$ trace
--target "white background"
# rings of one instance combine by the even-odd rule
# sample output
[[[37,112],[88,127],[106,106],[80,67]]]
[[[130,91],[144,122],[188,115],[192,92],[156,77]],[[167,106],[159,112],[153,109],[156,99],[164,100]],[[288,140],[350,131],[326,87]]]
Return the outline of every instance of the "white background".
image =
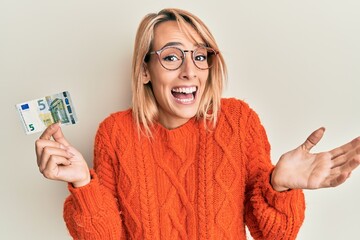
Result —
[[[259,115],[267,131],[272,147],[272,157],[275,164],[281,154],[301,144],[312,131],[324,125],[327,129],[324,139],[313,151],[322,151],[332,149],[360,135],[360,2],[356,0],[249,1],[169,0],[124,1],[66,0],[59,1],[35,0],[0,0],[0,96],[2,112],[0,117],[1,155],[0,239],[70,239],[62,217],[63,202],[68,193],[65,183],[45,180],[37,169],[33,143],[41,134],[25,135],[14,105],[21,102],[66,90],[71,92],[80,122],[76,125],[62,128],[67,137],[83,154],[91,167],[94,135],[100,121],[112,112],[128,108],[130,104],[130,71],[133,43],[137,26],[144,15],[168,7],[184,8],[194,13],[204,20],[212,31],[228,64],[229,80],[224,96],[242,99],[249,103]],[[306,218],[297,239],[359,239],[360,189],[360,168],[345,184],[337,188],[305,192],[307,204]]]

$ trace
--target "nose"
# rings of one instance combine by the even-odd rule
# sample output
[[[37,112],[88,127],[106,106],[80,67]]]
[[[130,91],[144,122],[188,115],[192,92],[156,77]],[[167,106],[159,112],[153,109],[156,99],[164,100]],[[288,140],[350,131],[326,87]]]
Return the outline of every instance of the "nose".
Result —
[[[180,78],[189,80],[194,78],[197,76],[197,72],[198,68],[195,65],[192,59],[192,53],[193,52],[189,51],[185,53],[184,61],[180,69],[181,69]]]

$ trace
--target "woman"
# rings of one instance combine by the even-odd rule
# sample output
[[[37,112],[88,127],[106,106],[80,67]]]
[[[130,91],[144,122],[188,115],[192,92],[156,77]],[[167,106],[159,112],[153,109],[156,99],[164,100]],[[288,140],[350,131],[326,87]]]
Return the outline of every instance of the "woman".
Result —
[[[213,37],[203,22],[191,13],[177,9],[165,9],[156,14],[149,14],[141,22],[136,36],[132,70],[133,92],[133,105],[131,109],[112,114],[100,124],[95,141],[94,169],[90,171],[82,156],[64,137],[58,124],[51,125],[36,142],[36,150],[39,169],[46,178],[68,182],[70,194],[64,205],[64,218],[71,235],[76,239],[246,239],[245,225],[255,239],[295,239],[304,218],[305,203],[301,189],[313,189],[336,186],[344,182],[360,162],[360,138],[330,151],[317,154],[308,153],[319,142],[324,132],[323,127],[317,130],[299,147],[283,155],[275,167],[270,164],[270,148],[265,131],[256,113],[244,102],[234,99],[221,99],[222,87],[226,77],[225,63]]]

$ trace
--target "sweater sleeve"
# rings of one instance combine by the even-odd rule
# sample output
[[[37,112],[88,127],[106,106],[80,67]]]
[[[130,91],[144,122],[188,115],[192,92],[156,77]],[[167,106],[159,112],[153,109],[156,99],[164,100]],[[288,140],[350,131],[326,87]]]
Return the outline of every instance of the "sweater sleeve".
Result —
[[[96,240],[111,239],[125,239],[125,235],[118,203],[116,192],[116,185],[115,170],[112,163],[116,157],[108,134],[109,128],[103,122],[100,126],[95,139],[94,158],[94,170],[90,170],[91,177],[91,181],[88,185],[78,188],[74,188],[71,184],[67,185],[71,194],[66,200],[64,206],[64,219],[71,236],[75,239],[91,239]]]
[[[295,239],[304,219],[305,203],[304,196],[302,190],[291,190],[284,192],[278,192],[273,189],[270,183],[270,177],[274,167],[271,163],[270,156],[270,145],[267,138],[266,133],[256,113],[251,111],[248,119],[246,141],[247,146],[248,172],[245,209],[245,220],[251,234],[256,239]]]

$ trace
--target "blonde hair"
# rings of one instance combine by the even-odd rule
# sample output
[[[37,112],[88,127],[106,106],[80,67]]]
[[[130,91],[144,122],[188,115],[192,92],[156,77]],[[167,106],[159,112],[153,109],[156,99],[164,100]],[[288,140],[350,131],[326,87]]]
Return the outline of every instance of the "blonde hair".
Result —
[[[183,32],[189,37],[194,40],[190,33],[189,25],[198,33],[206,45],[218,51],[218,47],[214,38],[204,23],[196,16],[184,10],[171,8],[161,10],[158,14],[153,13],[149,14],[144,17],[139,25],[136,36],[134,47],[132,67],[132,104],[133,116],[136,122],[137,127],[139,131],[144,133],[148,136],[152,136],[151,129],[158,117],[158,106],[150,84],[144,84],[145,78],[145,64],[148,54],[151,50],[154,37],[154,29],[160,23],[167,21],[176,21]],[[203,95],[196,116],[197,120],[203,118],[205,126],[208,126],[207,121],[211,121],[213,128],[216,124],[220,108],[221,95],[224,83],[227,78],[227,72],[225,63],[221,54],[217,54],[215,58],[214,64],[209,70],[209,75]]]

